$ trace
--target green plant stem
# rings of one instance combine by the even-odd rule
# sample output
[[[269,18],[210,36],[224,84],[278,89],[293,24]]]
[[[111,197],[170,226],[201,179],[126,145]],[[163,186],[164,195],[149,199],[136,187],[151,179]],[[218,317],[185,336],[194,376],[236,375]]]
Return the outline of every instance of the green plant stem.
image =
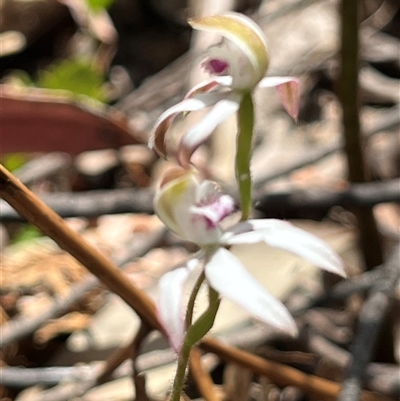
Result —
[[[186,327],[189,327],[192,323],[193,314],[195,301],[202,284],[205,278],[205,277],[204,269],[196,281],[192,291],[190,295],[186,312],[185,323],[186,323]]]
[[[180,401],[181,396],[185,380],[187,367],[191,349],[192,345],[184,343],[183,347],[179,356],[177,369],[173,385],[172,391],[170,396],[169,401]]]
[[[190,352],[193,345],[187,343],[186,339],[185,339],[183,347],[179,356],[177,369],[170,398],[170,401],[179,401],[183,389]],[[193,288],[190,295],[187,307],[185,319],[186,327],[189,327],[192,323],[193,314],[195,302],[197,296],[205,277],[204,269],[197,279]]]
[[[254,125],[254,107],[251,93],[245,93],[241,102],[238,112],[238,126],[239,130],[237,138],[237,144],[235,165],[236,177],[239,188],[240,199],[242,214],[242,220],[244,221],[249,218],[252,208],[252,184],[250,166],[252,147],[252,140]]]
[[[183,346],[179,356],[177,369],[176,373],[170,398],[169,401],[179,401],[181,396],[185,380],[187,367],[191,349],[197,342],[203,338],[206,333],[210,330],[213,325],[220,304],[219,295],[212,287],[208,287],[209,291],[209,304],[207,309],[198,319],[193,325],[189,324],[187,330]],[[201,286],[205,278],[204,270],[197,280],[192,290],[188,304],[186,315],[186,324],[192,321],[193,312],[196,299]]]

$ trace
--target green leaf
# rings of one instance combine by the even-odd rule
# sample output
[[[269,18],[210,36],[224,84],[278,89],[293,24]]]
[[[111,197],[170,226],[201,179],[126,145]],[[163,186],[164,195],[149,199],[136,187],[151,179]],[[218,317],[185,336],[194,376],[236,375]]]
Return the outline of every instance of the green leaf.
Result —
[[[105,81],[105,76],[88,61],[79,59],[72,59],[68,60],[63,60],[54,64],[46,71],[42,71],[39,76],[37,83],[38,86],[47,89],[66,90],[76,94],[85,95],[91,98],[101,101],[105,101],[105,93],[103,89],[103,85]]]
[[[254,107],[251,93],[246,93],[243,98],[238,111],[238,124],[239,132],[237,138],[237,147],[235,165],[236,178],[238,183],[242,215],[243,222],[249,218],[252,208],[252,183],[250,167],[252,148],[252,139],[254,127]]]
[[[20,229],[14,237],[11,242],[12,243],[14,244],[23,242],[30,241],[43,236],[42,232],[35,226],[31,225],[25,225]]]
[[[1,162],[6,169],[12,172],[23,166],[29,159],[28,155],[23,153],[11,153],[4,155],[1,160]]]
[[[99,11],[104,9],[108,9],[114,2],[114,0],[86,0],[87,3],[90,9],[91,9],[94,11]]]
[[[194,324],[188,328],[187,333],[185,339],[185,346],[192,346],[204,337],[212,327],[214,323],[217,312],[219,308],[220,303],[219,294],[213,288],[209,286],[209,305],[206,311],[198,318]]]
[[[12,70],[11,72],[7,74],[4,81],[8,84],[12,85],[16,85],[24,87],[27,87],[34,86],[33,80],[32,79],[28,73],[22,70]]]

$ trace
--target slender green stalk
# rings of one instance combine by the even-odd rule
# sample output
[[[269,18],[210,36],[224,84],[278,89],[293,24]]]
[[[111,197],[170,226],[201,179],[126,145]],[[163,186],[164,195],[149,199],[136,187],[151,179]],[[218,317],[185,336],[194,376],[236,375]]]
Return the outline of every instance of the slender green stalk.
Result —
[[[187,367],[191,349],[192,345],[184,343],[183,347],[179,356],[177,369],[173,385],[172,391],[170,396],[169,401],[180,401],[181,396],[185,380]]]
[[[186,321],[186,327],[189,327],[192,323],[193,314],[195,301],[197,297],[198,293],[205,278],[205,274],[203,270],[197,280],[190,295],[186,312],[185,323]]]
[[[249,218],[252,208],[252,184],[250,167],[252,147],[252,140],[254,125],[254,110],[253,101],[251,93],[246,93],[244,95],[238,111],[238,126],[239,130],[237,138],[237,145],[235,166],[236,174],[236,178],[238,183],[242,213],[242,220],[244,221]]]
[[[185,338],[184,344],[181,351],[179,356],[177,369],[170,398],[170,401],[179,401],[183,389],[190,352],[192,345],[188,343]],[[187,307],[185,319],[186,327],[189,327],[192,323],[195,301],[202,284],[205,278],[205,274],[203,270],[195,284],[190,295]]]
[[[187,367],[191,349],[212,327],[220,304],[219,295],[213,288],[209,287],[209,304],[207,309],[192,326],[192,320],[195,301],[201,286],[205,278],[204,270],[197,279],[190,296],[187,308],[186,317],[186,322],[188,327],[183,346],[179,356],[177,369],[176,373],[170,398],[169,401],[179,401],[181,396],[185,380]]]

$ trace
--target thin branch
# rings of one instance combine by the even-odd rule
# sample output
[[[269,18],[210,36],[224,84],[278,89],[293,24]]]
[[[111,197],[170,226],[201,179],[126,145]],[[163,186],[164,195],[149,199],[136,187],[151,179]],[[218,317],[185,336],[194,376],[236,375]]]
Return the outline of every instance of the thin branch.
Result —
[[[385,316],[390,306],[390,296],[398,282],[400,277],[399,259],[400,251],[400,246],[396,246],[387,264],[389,272],[389,276],[375,282],[368,297],[364,303],[359,316],[359,324],[358,331],[351,348],[353,358],[346,372],[342,389],[337,401],[355,401],[359,399],[367,367],[370,360]]]
[[[256,209],[262,212],[268,217],[274,217],[281,216],[285,218],[289,218],[298,214],[311,211],[326,214],[328,210],[334,206],[341,206],[349,210],[362,207],[371,207],[380,203],[400,201],[400,179],[387,180],[388,181],[353,184],[346,189],[341,191],[331,191],[320,188],[272,193],[265,194],[256,204]]]
[[[150,401],[146,391],[146,387],[145,376],[141,375],[136,366],[137,357],[140,351],[143,342],[151,331],[151,329],[146,325],[142,323],[140,328],[133,342],[130,350],[129,355],[132,361],[133,369],[133,384],[135,389],[136,401]],[[117,366],[111,370],[107,371],[103,371],[102,378],[107,376],[114,371]]]
[[[255,374],[266,376],[278,385],[281,386],[293,385],[298,387],[305,392],[327,400],[335,400],[340,390],[340,384],[315,376],[304,373],[298,370],[276,362],[272,362],[247,352],[222,343],[212,338],[205,338],[201,344],[201,348],[216,354],[224,360],[236,363],[249,369]],[[362,391],[362,401],[391,401],[387,397],[366,391]]]
[[[196,382],[199,390],[205,401],[221,401],[217,394],[215,393],[214,384],[209,374],[202,365],[201,360],[201,352],[197,347],[193,347],[191,351],[190,363],[189,365],[190,369],[190,373]]]
[[[0,344],[0,349],[13,341],[17,341],[31,334],[42,326],[47,320],[59,317],[65,313],[78,301],[86,294],[101,285],[98,279],[94,276],[89,275],[79,282],[71,286],[69,293],[65,296],[60,298],[56,298],[53,303],[48,309],[43,311],[38,315],[32,318],[23,318],[11,320],[3,325],[1,329]],[[144,255],[162,241],[167,230],[163,229],[148,241],[139,249],[134,249],[130,255],[118,262],[116,262],[118,266],[123,266],[130,260]]]
[[[255,194],[259,196],[263,186],[270,181],[287,175],[296,170],[317,162],[340,151],[342,151],[344,146],[344,141],[340,140],[339,142],[323,148],[321,149],[312,149],[300,155],[293,160],[286,162],[281,166],[277,168],[275,166],[273,171],[268,171],[254,179]],[[370,127],[365,129],[365,138],[368,138],[380,132],[397,128],[400,124],[400,110],[397,105],[388,111],[381,117],[376,120]]]
[[[398,365],[393,364],[379,363],[371,362],[366,368],[365,375],[366,387],[371,390],[380,392],[396,399],[400,396],[400,389]],[[332,362],[341,369],[345,369],[348,365],[352,357],[350,352],[338,346],[321,335],[315,333],[313,329],[307,326],[307,340],[306,345],[309,350],[326,360]]]
[[[153,213],[153,207],[152,200],[154,195],[152,191],[147,189],[113,189],[112,191],[102,190],[97,190],[73,193],[67,192],[61,192],[42,195],[41,200],[50,208],[63,218],[79,216],[92,217],[97,217],[106,214],[129,213]],[[9,205],[1,200],[0,205],[2,221],[21,221],[21,216]]]
[[[364,158],[359,113],[360,107],[359,84],[358,78],[359,74],[359,17],[358,12],[359,4],[359,0],[341,0],[341,66],[340,87],[339,96],[342,108],[342,119],[345,148],[348,169],[349,181],[353,183],[359,183],[367,181],[368,176],[366,163]],[[371,208],[364,208],[354,211],[358,219],[359,233],[359,241],[366,268],[371,269],[383,262],[383,257],[377,225]]]
[[[270,217],[278,217],[285,213],[296,213],[300,211],[317,210],[325,212],[333,206],[337,205],[345,207],[373,206],[379,203],[399,201],[400,195],[400,187],[398,179],[392,180],[351,185],[348,189],[341,191],[330,191],[322,189],[303,190],[272,193],[260,195],[255,207],[260,211],[265,212]],[[88,217],[99,216],[103,214],[134,213],[138,212],[153,213],[152,198],[153,194],[150,190],[124,189],[123,190],[101,191],[93,191],[74,193],[55,193],[43,195],[40,199],[62,217],[84,216]],[[21,221],[21,216],[9,205],[3,201],[0,204],[1,213],[0,220],[5,221]]]
[[[132,342],[128,346],[118,349],[103,363],[91,370],[91,375],[87,375],[86,378],[80,378],[74,382],[66,384],[63,380],[59,385],[47,390],[42,391],[38,394],[34,396],[31,396],[31,401],[68,401],[77,397],[81,397],[104,380],[107,377],[127,358],[131,357],[135,359],[141,343],[147,336],[151,330],[148,326],[142,323]]]
[[[0,164],[0,196],[10,204],[13,208],[30,222],[40,229],[43,233],[53,239],[60,247],[68,252],[73,256],[104,283],[109,288],[116,293],[129,305],[136,311],[143,321],[147,323],[152,327],[162,330],[161,326],[157,318],[155,306],[151,299],[148,295],[136,288],[130,280],[111,262],[103,255],[87,242],[77,233],[65,224],[63,220],[52,210],[39,199],[2,166]]]
[[[370,289],[376,281],[387,275],[387,266],[378,266],[376,268],[359,275],[340,282],[333,287],[329,292],[318,297],[308,300],[304,305],[298,305],[294,308],[288,308],[293,316],[300,316],[309,309],[328,305],[337,302],[342,301],[354,294],[366,291]]]
[[[14,175],[22,182],[26,185],[30,185],[37,181],[56,175],[70,167],[72,163],[72,159],[68,154],[60,152],[52,152],[29,161],[18,169],[14,171]]]
[[[156,308],[150,297],[131,283],[122,272],[95,249],[81,238],[79,234],[70,229],[57,214],[50,209],[8,172],[4,167],[0,165],[0,195],[16,209],[19,213],[53,239],[59,246],[67,251],[85,266],[113,291],[128,303],[150,327],[163,331],[156,314]],[[202,340],[199,346],[204,350],[215,353],[223,359],[231,361],[248,368],[256,374],[267,376],[281,385],[296,385],[308,393],[314,394],[333,400],[339,393],[339,384],[317,377],[303,373],[293,368],[277,363],[267,361],[250,353],[222,343],[215,339],[209,337]],[[387,401],[387,398],[364,391],[362,397],[362,401]]]

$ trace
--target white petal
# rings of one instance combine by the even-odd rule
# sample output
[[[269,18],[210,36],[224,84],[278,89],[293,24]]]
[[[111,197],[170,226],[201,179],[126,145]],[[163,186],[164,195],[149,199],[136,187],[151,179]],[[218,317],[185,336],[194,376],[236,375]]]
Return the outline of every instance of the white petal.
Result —
[[[274,87],[290,82],[297,81],[297,79],[293,77],[264,77],[258,84],[258,88]]]
[[[222,241],[231,244],[255,243],[263,241],[269,245],[288,251],[297,255],[317,266],[323,269],[339,275],[345,277],[346,275],[341,258],[323,241],[317,237],[305,231],[294,226],[288,222],[274,219],[259,219],[241,223],[234,227],[222,236]]]
[[[257,281],[250,275],[236,256],[224,248],[220,248],[211,258],[205,268],[205,274],[211,286],[223,296],[236,303],[257,318],[263,321],[287,332],[292,335],[297,334],[297,328],[290,314],[281,302],[275,298]]]
[[[165,111],[156,121],[152,136],[149,141],[148,146],[155,149],[160,155],[166,156],[165,136],[169,128],[177,114],[184,112],[198,111],[211,106],[220,100],[220,94],[216,93],[201,93],[193,97],[187,98]]]
[[[202,118],[200,122],[188,131],[182,138],[179,151],[179,160],[182,165],[187,165],[193,152],[203,143],[204,143],[218,125],[232,115],[238,110],[241,97],[239,94],[232,92],[226,92],[228,93],[219,94],[220,99],[210,111]]]
[[[184,285],[191,271],[185,267],[181,267],[162,276],[159,282],[159,294],[157,306],[159,319],[167,334],[170,342],[175,351],[179,353],[183,344],[185,332],[185,321],[183,307],[183,295]]]
[[[204,93],[198,95],[195,97],[186,98],[181,102],[173,106],[164,112],[156,121],[155,126],[156,126],[163,120],[174,114],[182,112],[187,112],[200,110],[211,106],[217,102],[220,98],[219,94],[213,93]]]
[[[232,82],[232,77],[228,76],[216,76],[205,80],[191,88],[189,92],[186,94],[185,99],[193,97],[198,94],[201,93],[206,93],[220,86],[224,86],[228,87],[231,86]]]

